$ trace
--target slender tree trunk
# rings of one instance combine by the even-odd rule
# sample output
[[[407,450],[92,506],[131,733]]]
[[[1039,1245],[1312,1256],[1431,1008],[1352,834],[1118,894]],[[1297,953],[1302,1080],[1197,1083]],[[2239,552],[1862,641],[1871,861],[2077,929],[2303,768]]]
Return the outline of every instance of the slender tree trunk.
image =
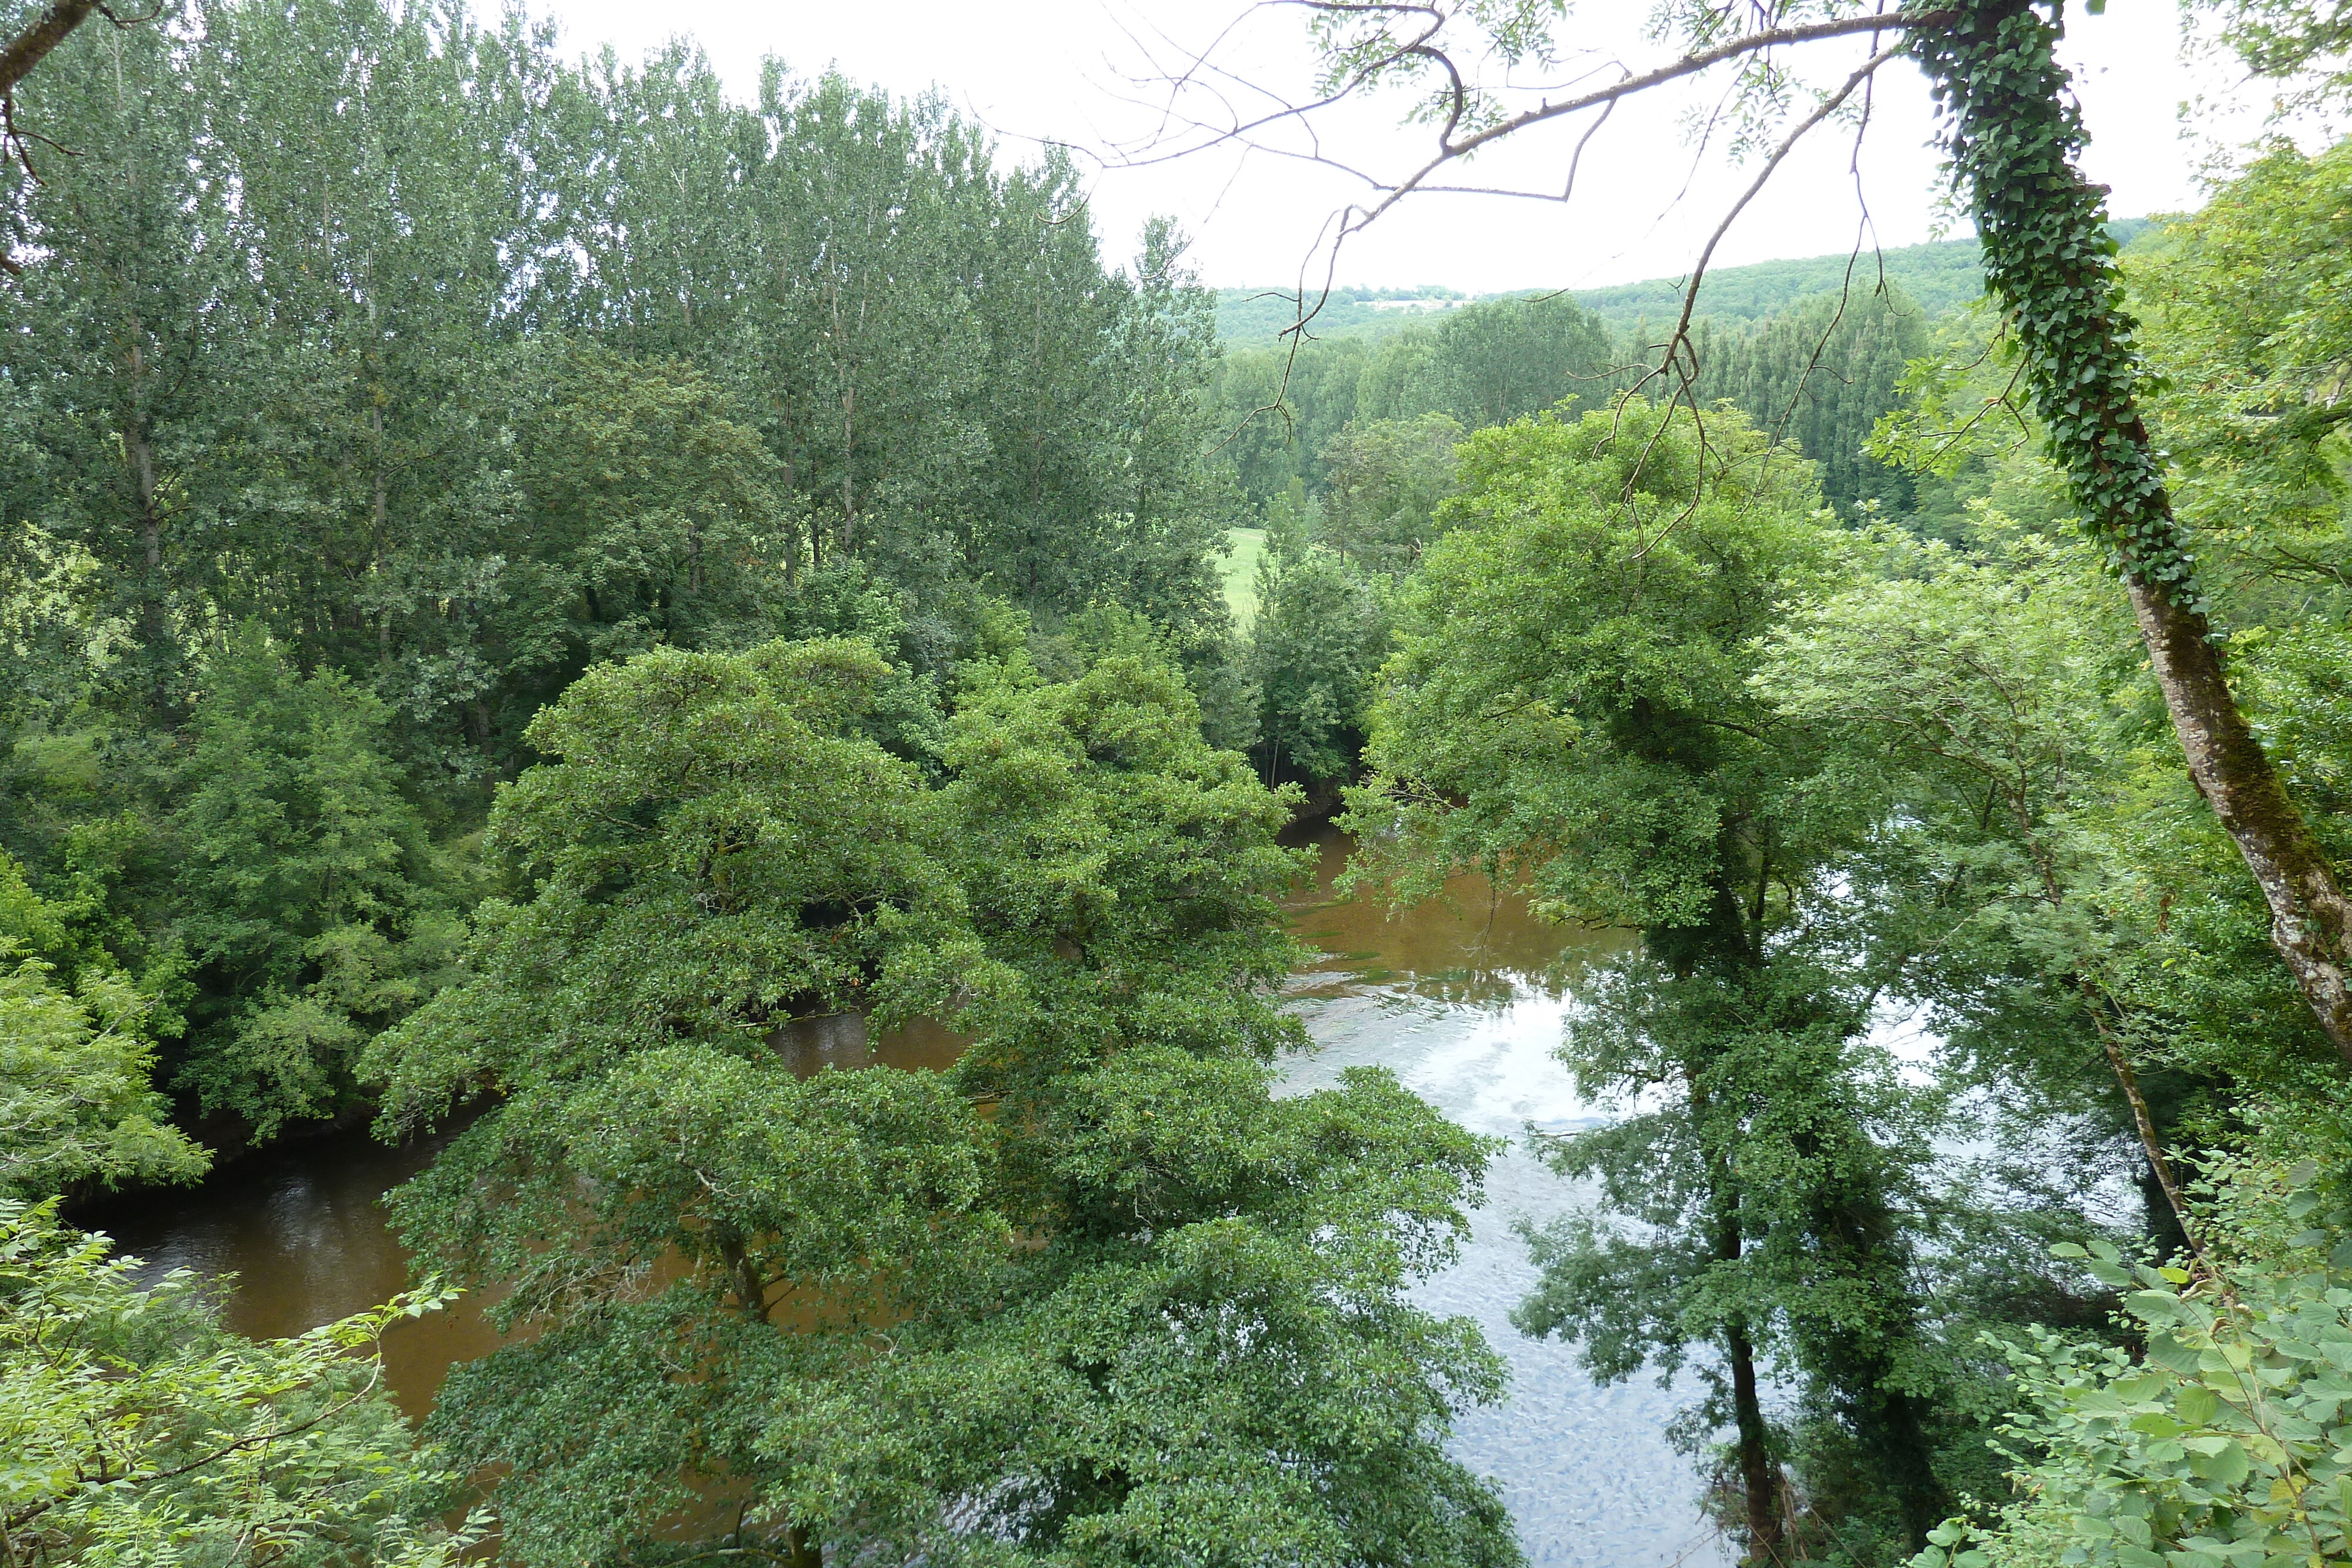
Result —
[[[381,403],[372,403],[370,413],[374,445],[370,549],[372,573],[377,578],[376,590],[382,593],[388,546],[388,482],[384,462],[384,426]],[[388,603],[379,606],[377,633],[379,664],[388,669],[392,661],[392,608]]]
[[[1760,1406],[1754,1351],[1743,1325],[1734,1324],[1726,1334],[1726,1352],[1732,1374],[1735,1418],[1748,1540],[1748,1563],[1775,1565],[1781,1558],[1781,1521],[1777,1469],[1769,1455],[1768,1431]]]
[[[1755,1352],[1746,1320],[1735,1317],[1724,1328],[1724,1351],[1731,1372],[1735,1426],[1748,1545],[1746,1562],[1760,1565],[1779,1563],[1781,1556],[1782,1521],[1779,1469],[1769,1452],[1769,1428],[1761,1409]],[[1738,1192],[1729,1159],[1708,1155],[1708,1181],[1716,1230],[1715,1249],[1717,1260],[1730,1265],[1740,1260],[1743,1246]],[[1707,1095],[1695,1067],[1685,1067],[1695,1122],[1704,1124]]]
[[[784,548],[785,573],[788,587],[797,588],[799,575],[801,542],[797,526],[789,530]],[[794,464],[787,457],[782,465],[782,480],[780,494],[789,501],[793,490],[795,473]]]
[[[842,489],[843,519],[842,529],[842,547],[845,552],[854,550],[854,441],[853,420],[855,388],[845,385],[841,398],[843,463]]]
[[[2150,1108],[2137,1081],[2136,1071],[2106,1013],[2105,999],[2088,977],[2077,981],[2105,1054],[2129,1106],[2150,1176],[2168,1207],[2187,1248],[2202,1262],[2207,1260],[2186,1200],[2159,1137]]]
[[[159,712],[165,706],[163,683],[167,625],[163,596],[162,521],[153,454],[142,403],[145,376],[144,354],[136,340],[140,327],[134,319],[129,364],[132,384],[129,404],[121,422],[125,454],[131,481],[142,570],[141,591],[142,634],[153,687],[153,700]]]
[[[1990,295],[2007,308],[2022,350],[2036,409],[2088,531],[2108,548],[2126,581],[2149,657],[2196,786],[2239,848],[2271,911],[2273,939],[2322,1029],[2348,1062],[2352,1059],[2352,912],[2333,868],[2236,704],[2194,581],[2188,537],[2177,517],[2137,398],[2141,375],[2105,225],[2105,190],[2084,180],[2075,162],[2087,139],[2055,50],[2062,32],[2024,0],[1970,0],[1949,25],[1917,30],[1911,44],[1951,118],[1948,141],[1956,172],[1971,195]]]

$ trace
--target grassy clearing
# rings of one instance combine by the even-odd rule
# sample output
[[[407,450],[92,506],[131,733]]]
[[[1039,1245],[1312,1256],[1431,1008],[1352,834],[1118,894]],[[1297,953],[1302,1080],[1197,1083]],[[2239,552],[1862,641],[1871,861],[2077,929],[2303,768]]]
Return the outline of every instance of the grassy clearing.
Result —
[[[1224,594],[1237,628],[1245,632],[1254,617],[1255,607],[1255,582],[1258,565],[1265,549],[1265,529],[1255,528],[1229,529],[1228,538],[1233,549],[1222,561]]]

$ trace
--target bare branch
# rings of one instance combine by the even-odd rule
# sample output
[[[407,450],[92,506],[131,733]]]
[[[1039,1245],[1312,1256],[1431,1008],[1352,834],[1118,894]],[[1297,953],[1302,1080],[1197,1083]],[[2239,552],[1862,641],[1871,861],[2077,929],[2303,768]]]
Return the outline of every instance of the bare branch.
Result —
[[[1414,172],[1391,188],[1387,196],[1349,225],[1359,230],[1423,183],[1439,167],[1531,126],[1601,106],[1706,71],[1715,66],[1784,46],[1848,37],[1941,26],[1956,19],[1957,11],[1938,9],[1914,13],[1882,13],[1759,31],[1685,57],[1672,63],[1557,103],[1543,104],[1473,134],[1457,142],[1444,141],[1438,153]]]

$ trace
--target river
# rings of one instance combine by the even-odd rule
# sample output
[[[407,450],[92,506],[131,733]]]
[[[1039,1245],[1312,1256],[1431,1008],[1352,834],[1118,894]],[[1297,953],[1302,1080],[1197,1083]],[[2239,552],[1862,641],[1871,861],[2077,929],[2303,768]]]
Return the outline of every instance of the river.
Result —
[[[1301,1092],[1332,1082],[1350,1065],[1382,1065],[1461,1124],[1514,1140],[1488,1174],[1488,1197],[1459,1262],[1417,1292],[1430,1311],[1474,1317],[1512,1367],[1508,1400],[1465,1417],[1454,1442],[1458,1457],[1501,1485],[1533,1568],[1716,1568],[1732,1558],[1696,1510],[1697,1477],[1663,1434],[1680,1400],[1647,1380],[1597,1389],[1564,1347],[1519,1336],[1507,1314],[1535,1277],[1511,1221],[1561,1213],[1580,1197],[1528,1153],[1519,1135],[1528,1124],[1567,1130],[1591,1118],[1550,1056],[1580,967],[1612,948],[1614,937],[1546,925],[1473,876],[1455,880],[1446,899],[1391,918],[1375,905],[1335,898],[1332,883],[1348,853],[1345,837],[1325,826],[1298,833],[1320,853],[1316,885],[1292,905],[1293,928],[1328,956],[1296,978],[1292,991],[1319,1050],[1290,1064],[1286,1087]],[[406,1255],[385,1228],[380,1195],[430,1163],[439,1138],[389,1149],[357,1133],[289,1145],[235,1165],[191,1192],[145,1196],[91,1218],[153,1274],[176,1267],[237,1281],[226,1302],[227,1326],[247,1335],[288,1335],[375,1304],[407,1285]],[[383,1343],[388,1381],[404,1411],[421,1418],[452,1362],[484,1354],[496,1342],[471,1298],[446,1312],[394,1326]],[[920,1029],[869,1043],[857,1019],[803,1025],[784,1043],[807,1064],[937,1066],[953,1059],[955,1036]]]

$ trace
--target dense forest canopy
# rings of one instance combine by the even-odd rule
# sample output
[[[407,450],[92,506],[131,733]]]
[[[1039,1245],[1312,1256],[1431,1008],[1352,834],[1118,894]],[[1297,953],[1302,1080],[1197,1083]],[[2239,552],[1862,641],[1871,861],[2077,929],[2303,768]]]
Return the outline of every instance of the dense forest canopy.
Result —
[[[1567,1344],[1595,1384],[1673,1375],[1704,1512],[1755,1565],[2191,1568],[2352,1561],[2352,1093],[2325,993],[2327,891],[2352,859],[2352,535],[2345,487],[2348,144],[2253,148],[2197,213],[2108,224],[2036,10],[1982,5],[1915,45],[1947,89],[1954,169],[1985,239],[1713,272],[1681,337],[1677,290],[1342,296],[1312,334],[1267,341],[1266,304],[1202,287],[1168,222],[1107,259],[1071,159],[1011,159],[940,93],[910,100],[772,62],[739,102],[693,48],[571,61],[530,22],[364,0],[192,0],[147,16],[17,7],[0,211],[0,1542],[8,1563],[584,1563],[1517,1564],[1506,1497],[1453,1444],[1465,1415],[1508,1397],[1499,1347],[1415,1291],[1458,1260],[1504,1144],[1459,1127],[1380,1066],[1285,1083],[1312,1030],[1284,903],[1311,868],[1296,825],[1331,817],[1350,833],[1347,895],[1409,915],[1474,874],[1558,925],[1616,934],[1572,980],[1556,1058],[1595,1118],[1526,1143],[1582,1197],[1566,1218],[1517,1228],[1536,1281],[1511,1323]],[[293,1339],[228,1333],[218,1283],[142,1272],[87,1228],[89,1207],[361,1124],[446,1142],[389,1200],[417,1290]],[[506,1337],[453,1371],[418,1427],[383,1392],[383,1336],[464,1291]],[[951,1038],[952,1066],[812,1070],[787,1048],[798,1027],[845,1017]],[[2222,30],[2255,69],[2300,72],[2341,52],[2343,27],[2248,4]],[[1313,36],[1339,70],[1386,71],[1377,5]],[[2197,737],[2237,734],[2279,805],[2265,826]]]

